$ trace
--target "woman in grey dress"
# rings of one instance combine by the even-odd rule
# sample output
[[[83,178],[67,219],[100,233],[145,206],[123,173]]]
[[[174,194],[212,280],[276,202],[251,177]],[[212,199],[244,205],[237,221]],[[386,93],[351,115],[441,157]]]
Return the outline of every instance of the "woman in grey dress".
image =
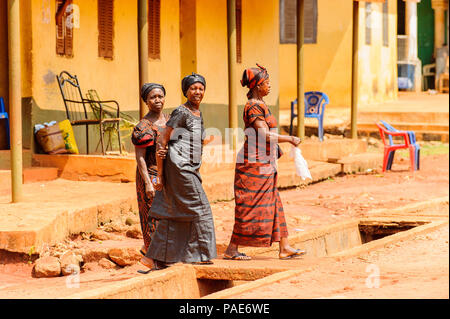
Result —
[[[183,93],[187,98],[186,102],[175,109],[172,113],[164,131],[160,134],[157,140],[157,149],[169,148],[165,160],[157,156],[158,174],[156,187],[157,191],[152,205],[150,215],[158,220],[158,225],[152,239],[151,244],[142,263],[152,269],[160,269],[177,262],[190,263],[212,264],[211,260],[217,257],[214,224],[211,208],[202,186],[202,180],[199,172],[203,147],[205,142],[203,120],[199,107],[204,95],[206,82],[203,76],[194,73],[185,77],[182,82]]]

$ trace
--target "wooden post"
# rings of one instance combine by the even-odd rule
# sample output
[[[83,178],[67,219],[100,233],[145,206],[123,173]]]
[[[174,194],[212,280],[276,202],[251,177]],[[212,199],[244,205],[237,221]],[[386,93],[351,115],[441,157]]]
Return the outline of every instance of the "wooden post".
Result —
[[[22,121],[21,73],[20,48],[20,9],[19,0],[8,0],[8,48],[9,70],[9,103],[10,119],[11,123],[10,128],[10,144],[12,191],[12,202],[15,203],[22,201],[23,197],[22,188],[23,177],[22,176]]]
[[[303,65],[304,31],[304,0],[297,0],[297,116],[297,136],[303,140],[305,136],[304,117],[305,110],[304,97],[304,72]]]
[[[138,21],[139,43],[139,90],[148,80],[148,0],[139,0],[138,7]],[[145,102],[140,99],[140,106],[139,108],[140,118],[144,117],[147,111],[147,107]]]
[[[237,59],[236,46],[236,0],[227,0],[227,14],[228,48],[228,86],[229,110],[228,109],[229,116],[229,127],[232,131],[231,146],[234,151],[237,145],[237,134],[236,130],[238,126],[237,105],[237,95],[235,83],[236,75],[236,63]]]
[[[358,37],[359,29],[359,1],[353,1],[353,29],[352,52],[352,86],[351,109],[351,139],[357,139],[357,121],[358,99],[358,43],[359,35]]]

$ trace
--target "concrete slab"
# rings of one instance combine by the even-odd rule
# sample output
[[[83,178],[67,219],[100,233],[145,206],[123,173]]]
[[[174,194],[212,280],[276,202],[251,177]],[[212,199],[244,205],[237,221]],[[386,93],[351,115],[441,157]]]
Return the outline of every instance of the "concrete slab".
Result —
[[[23,183],[31,183],[43,181],[49,181],[54,180],[58,178],[58,171],[56,168],[48,167],[29,167],[27,168],[23,168]],[[11,187],[11,170],[0,170],[0,185],[8,185],[7,188]]]
[[[44,244],[52,245],[62,240],[71,234],[95,230],[101,222],[118,219],[124,210],[137,210],[137,204],[134,184],[109,183],[97,182],[86,182],[80,183],[59,179],[54,181],[27,184],[23,185],[24,201],[20,203],[11,203],[11,195],[0,196],[0,244],[0,248],[13,252],[28,253],[32,250],[37,254]]]

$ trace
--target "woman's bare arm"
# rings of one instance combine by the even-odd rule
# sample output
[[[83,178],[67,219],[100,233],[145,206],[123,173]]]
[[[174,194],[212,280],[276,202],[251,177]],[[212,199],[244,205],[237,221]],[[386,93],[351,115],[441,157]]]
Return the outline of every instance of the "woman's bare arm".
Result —
[[[295,136],[284,135],[278,134],[274,132],[271,132],[266,122],[262,120],[258,119],[256,119],[253,123],[253,127],[257,130],[258,134],[264,133],[263,134],[265,135],[266,141],[274,140],[278,143],[283,143],[288,142],[295,146],[299,145],[301,141],[301,139]]]
[[[135,153],[137,164],[138,170],[142,178],[144,179],[145,189],[146,196],[149,198],[153,198],[155,194],[155,191],[149,175],[147,165],[145,160],[146,148],[143,148],[135,147]]]
[[[162,129],[156,140],[157,145],[156,150],[156,154],[157,172],[158,170],[157,177],[157,182],[156,189],[161,190],[164,183],[163,178],[163,169],[164,165],[163,165],[165,157],[167,153],[167,148],[173,128],[168,126],[166,128]]]

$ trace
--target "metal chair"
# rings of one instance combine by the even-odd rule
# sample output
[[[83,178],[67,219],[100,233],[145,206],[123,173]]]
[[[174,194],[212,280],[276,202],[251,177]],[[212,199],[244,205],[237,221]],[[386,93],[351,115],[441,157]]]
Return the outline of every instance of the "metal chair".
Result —
[[[304,93],[305,105],[305,118],[318,118],[318,134],[320,141],[323,141],[324,130],[323,126],[323,122],[325,107],[329,102],[329,98],[325,93],[317,91],[309,91]],[[289,134],[292,135],[293,125],[293,119],[298,116],[294,111],[294,105],[297,104],[297,99],[291,102],[291,116]]]
[[[10,136],[9,119],[8,114],[6,111],[6,110],[3,97],[0,97],[0,120],[3,119],[7,120],[6,121],[6,132],[7,144],[7,148],[10,149]]]
[[[120,117],[120,110],[118,102],[114,100],[101,101],[97,101],[84,98],[83,97],[77,76],[73,76],[66,71],[62,71],[59,75],[56,75],[57,80],[65,106],[67,117],[73,126],[86,125],[86,140],[87,154],[89,154],[89,142],[88,125],[99,125],[100,139],[103,155],[105,155],[105,150],[103,138],[104,130],[104,125],[108,123],[115,123],[117,126],[117,134],[119,142],[119,147],[120,153],[122,153],[120,133],[119,127],[121,118]],[[98,117],[93,120],[88,117],[87,106],[94,105],[98,105]],[[116,117],[107,117],[103,109],[103,104],[112,104],[115,111],[111,114]]]

